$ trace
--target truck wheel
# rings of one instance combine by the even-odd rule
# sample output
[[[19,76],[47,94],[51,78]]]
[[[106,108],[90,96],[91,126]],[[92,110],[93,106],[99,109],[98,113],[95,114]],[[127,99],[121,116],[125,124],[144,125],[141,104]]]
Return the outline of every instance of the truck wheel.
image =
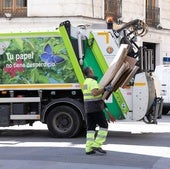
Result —
[[[82,121],[80,116],[76,110],[68,106],[58,106],[51,110],[51,111],[48,116],[47,120],[47,124],[49,131],[53,137],[64,138],[68,138],[73,137],[77,135],[81,128],[81,123]]]

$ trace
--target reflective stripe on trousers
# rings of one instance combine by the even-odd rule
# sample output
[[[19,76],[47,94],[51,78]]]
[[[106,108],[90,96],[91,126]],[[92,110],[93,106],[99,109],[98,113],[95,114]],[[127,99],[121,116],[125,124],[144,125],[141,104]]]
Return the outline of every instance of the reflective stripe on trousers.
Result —
[[[95,139],[95,131],[90,131],[92,130],[87,131],[86,140],[86,152],[88,152],[92,151],[92,147],[101,147],[106,140],[106,139],[108,132],[107,128],[99,128],[99,130]]]
[[[86,147],[85,151],[88,152],[92,151],[92,147],[94,142],[95,136],[95,131],[91,130],[88,130],[86,136]]]
[[[108,133],[108,129],[106,128],[99,128],[99,130],[97,134],[97,136],[93,144],[93,147],[101,147],[106,140],[107,135]]]

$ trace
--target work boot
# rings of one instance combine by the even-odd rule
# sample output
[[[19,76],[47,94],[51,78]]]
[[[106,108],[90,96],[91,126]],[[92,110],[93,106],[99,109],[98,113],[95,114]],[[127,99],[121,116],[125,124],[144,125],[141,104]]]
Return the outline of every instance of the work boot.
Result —
[[[91,155],[97,153],[93,150],[89,152],[86,152],[86,155]]]
[[[108,153],[100,147],[93,147],[93,149],[92,147],[93,151],[98,152],[104,154]]]

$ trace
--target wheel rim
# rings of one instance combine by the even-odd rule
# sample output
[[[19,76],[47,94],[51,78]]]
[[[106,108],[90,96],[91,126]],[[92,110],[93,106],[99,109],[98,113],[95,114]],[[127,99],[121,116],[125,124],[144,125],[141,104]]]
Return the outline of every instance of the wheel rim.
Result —
[[[57,131],[64,133],[68,132],[72,127],[73,126],[73,122],[72,117],[68,114],[64,112],[61,112],[55,115],[57,116],[54,118],[54,126]]]

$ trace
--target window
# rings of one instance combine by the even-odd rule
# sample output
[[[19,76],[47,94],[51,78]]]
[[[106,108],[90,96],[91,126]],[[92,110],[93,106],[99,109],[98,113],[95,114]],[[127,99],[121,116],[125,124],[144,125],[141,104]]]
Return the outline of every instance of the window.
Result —
[[[8,7],[12,7],[13,6],[12,2],[14,1],[10,0],[3,0],[3,5],[2,6],[3,8],[6,7],[4,8]]]
[[[11,17],[23,17],[27,16],[27,0],[0,0],[0,17],[2,17],[6,16],[7,13],[11,15]]]
[[[27,1],[25,0],[16,0],[16,6],[19,7],[27,7]]]
[[[146,0],[146,5],[149,6],[154,6],[154,8],[156,3],[155,0]]]
[[[160,8],[156,6],[158,5],[156,5],[157,1],[155,0],[146,0],[146,23],[150,26],[154,27],[158,25],[160,22]]]
[[[108,16],[112,16],[116,22],[117,21],[118,21],[119,18],[122,17],[122,0],[105,0],[105,18]]]

